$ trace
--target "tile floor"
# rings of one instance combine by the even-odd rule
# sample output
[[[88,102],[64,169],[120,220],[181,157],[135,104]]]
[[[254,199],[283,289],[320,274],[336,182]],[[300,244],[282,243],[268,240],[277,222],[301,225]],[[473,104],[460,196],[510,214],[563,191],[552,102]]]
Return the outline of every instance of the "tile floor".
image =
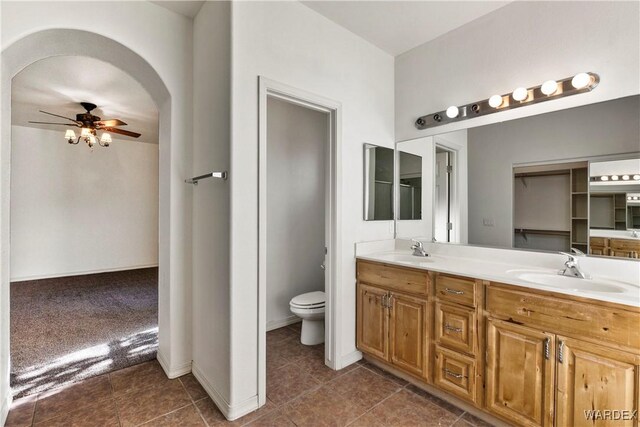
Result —
[[[324,366],[323,346],[308,347],[299,344],[299,324],[269,332],[267,338],[267,404],[260,409],[233,422],[226,421],[201,386],[191,374],[172,380],[168,379],[156,361],[148,362],[89,379],[62,389],[28,397],[15,402],[9,415],[6,426],[139,426],[243,426],[449,426],[464,427],[489,425],[469,414],[365,362],[361,362],[337,372]]]

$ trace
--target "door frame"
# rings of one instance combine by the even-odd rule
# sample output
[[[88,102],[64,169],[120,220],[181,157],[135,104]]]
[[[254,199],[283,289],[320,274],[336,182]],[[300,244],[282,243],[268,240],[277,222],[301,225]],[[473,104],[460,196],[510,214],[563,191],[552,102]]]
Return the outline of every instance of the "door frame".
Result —
[[[467,243],[466,232],[466,222],[464,218],[467,209],[462,206],[463,189],[461,187],[461,178],[460,176],[462,159],[461,158],[464,147],[461,145],[438,136],[434,136],[433,153],[433,171],[434,169],[432,196],[432,206],[435,206],[436,199],[435,184],[436,152],[438,148],[450,152],[450,163],[453,171],[449,178],[449,217],[450,221],[453,225],[449,233],[449,242],[458,243]],[[435,216],[432,227],[432,235],[435,236]]]
[[[267,101],[270,96],[302,107],[327,113],[329,117],[329,144],[325,163],[326,171],[325,192],[326,196],[325,211],[325,231],[327,250],[325,276],[326,310],[325,315],[325,364],[334,370],[343,367],[340,359],[341,351],[341,332],[339,327],[341,316],[338,296],[341,267],[341,252],[339,238],[341,234],[341,167],[342,149],[341,138],[342,130],[341,125],[342,103],[260,76],[258,80],[259,92],[259,162],[258,186],[259,190],[258,207],[258,336],[257,344],[258,354],[258,404],[262,407],[266,402],[266,328],[267,322],[266,303],[267,281],[267,144]]]

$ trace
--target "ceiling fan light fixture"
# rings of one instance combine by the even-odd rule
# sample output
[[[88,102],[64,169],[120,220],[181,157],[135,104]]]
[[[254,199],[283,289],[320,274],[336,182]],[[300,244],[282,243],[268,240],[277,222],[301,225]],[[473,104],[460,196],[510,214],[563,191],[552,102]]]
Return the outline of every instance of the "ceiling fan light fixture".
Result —
[[[80,136],[84,138],[91,136],[91,130],[88,128],[83,128],[82,127]]]

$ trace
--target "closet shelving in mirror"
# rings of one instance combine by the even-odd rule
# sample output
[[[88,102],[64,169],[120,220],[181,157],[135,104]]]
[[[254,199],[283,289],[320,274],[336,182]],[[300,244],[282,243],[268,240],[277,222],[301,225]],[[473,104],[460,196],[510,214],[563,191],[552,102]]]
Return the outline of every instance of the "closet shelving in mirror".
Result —
[[[501,95],[494,95],[487,99],[460,106],[450,106],[444,110],[422,116],[416,119],[415,124],[416,128],[422,130],[469,119],[529,105],[561,98],[591,91],[597,86],[600,80],[599,75],[595,73],[590,72],[586,73],[579,73],[574,76],[557,81],[548,80],[538,86],[527,88],[518,86],[513,92]]]

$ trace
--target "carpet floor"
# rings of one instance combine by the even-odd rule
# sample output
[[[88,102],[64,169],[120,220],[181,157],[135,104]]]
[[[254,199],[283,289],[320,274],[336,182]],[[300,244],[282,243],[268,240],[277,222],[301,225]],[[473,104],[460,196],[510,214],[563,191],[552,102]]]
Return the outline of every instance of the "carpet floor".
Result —
[[[93,376],[116,370],[156,358],[158,326],[157,314],[158,300],[158,278],[157,268],[142,269],[11,283],[10,293],[11,365],[11,384],[15,398],[38,393]]]

